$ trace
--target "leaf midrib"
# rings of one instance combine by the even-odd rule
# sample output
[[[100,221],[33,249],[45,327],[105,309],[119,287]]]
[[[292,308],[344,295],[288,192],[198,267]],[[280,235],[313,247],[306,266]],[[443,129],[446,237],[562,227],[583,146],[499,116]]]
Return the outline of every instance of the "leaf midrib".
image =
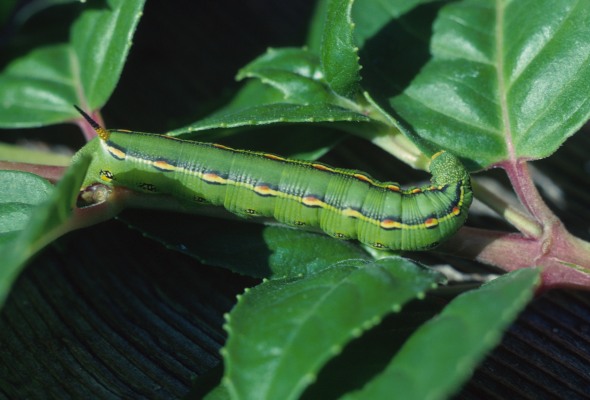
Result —
[[[508,157],[510,163],[516,163],[516,158],[513,136],[508,110],[507,93],[507,88],[504,76],[504,32],[503,28],[504,24],[504,15],[505,7],[502,0],[496,0],[496,9],[495,44],[496,71],[498,86],[499,101],[501,112],[503,129]]]

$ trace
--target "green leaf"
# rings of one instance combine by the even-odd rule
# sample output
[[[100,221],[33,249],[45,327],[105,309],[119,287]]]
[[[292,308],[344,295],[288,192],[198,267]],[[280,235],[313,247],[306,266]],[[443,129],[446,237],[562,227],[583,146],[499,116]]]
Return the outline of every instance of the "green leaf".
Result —
[[[337,104],[338,98],[330,90],[323,78],[323,74],[320,69],[319,60],[317,56],[304,49],[292,48],[283,48],[279,49],[271,49],[241,69],[236,79],[257,78],[263,82],[279,90],[283,95],[283,102],[300,104],[321,103],[330,103]]]
[[[292,48],[271,49],[241,69],[236,79],[254,78],[243,87],[229,104],[210,116],[191,125],[168,132],[170,136],[178,136],[202,141],[219,142],[238,148],[244,148],[275,152],[285,155],[309,158],[316,158],[327,151],[342,135],[322,129],[310,127],[309,122],[370,121],[360,106],[334,93],[323,78],[318,56],[304,49]],[[296,132],[288,131],[282,128],[273,132],[282,136],[280,142],[266,130],[250,131],[254,127],[276,124],[281,123],[292,125],[298,124],[299,128]],[[280,146],[269,148],[269,143],[278,142]]]
[[[497,345],[503,332],[532,298],[534,289],[539,281],[539,269],[522,269],[503,276],[477,289],[460,295],[445,307],[442,313],[419,328],[399,351],[385,371],[359,391],[350,394],[344,399],[389,399],[394,392],[399,399],[445,399],[461,386],[487,352]]]
[[[322,38],[324,30],[325,17],[328,4],[328,0],[317,0],[315,8],[309,24],[309,28],[308,35],[306,42],[306,47],[311,51],[318,54],[321,52],[321,48]]]
[[[218,120],[218,124],[213,124],[210,129],[204,128],[191,133],[186,132],[191,126],[177,129],[167,134],[207,142],[220,143],[234,148],[270,152],[293,158],[310,160],[314,160],[320,157],[333,147],[343,136],[342,131],[330,130],[323,126],[308,124],[284,124],[279,127],[274,127],[269,123],[266,130],[247,125],[255,115],[248,115],[248,108],[252,111],[255,106],[263,110],[262,105],[284,102],[284,95],[280,91],[257,79],[248,81],[232,100],[232,101],[209,117],[208,121]],[[219,129],[224,123],[227,116],[235,116],[236,114],[246,116],[242,124],[238,123],[233,128]]]
[[[355,0],[352,12],[352,18],[355,24],[355,28],[354,35],[359,47],[363,46],[365,42],[374,36],[388,24],[394,20],[398,19],[419,5],[436,1],[437,0],[415,0],[393,1],[371,0]],[[416,29],[411,26],[406,29]]]
[[[231,399],[231,398],[227,390],[223,385],[219,385],[219,386],[215,388],[207,394],[204,398],[206,400],[227,400]]]
[[[30,257],[46,245],[60,236],[67,230],[64,224],[70,217],[73,204],[80,187],[90,160],[87,156],[78,160],[66,173],[55,189],[43,179],[31,174],[22,172],[0,171],[0,183],[3,189],[0,193],[0,219],[3,230],[0,237],[0,306],[4,303],[12,284]]]
[[[576,132],[589,117],[590,109],[586,88],[590,86],[590,43],[587,39],[590,35],[590,3],[571,0],[556,2],[548,0],[496,1],[478,0],[466,0],[443,7],[434,28],[435,34],[431,42],[433,57],[402,95],[391,99],[391,105],[427,142],[416,144],[433,149],[445,148],[472,161],[472,168],[486,167],[507,160],[545,158],[556,150],[566,138]]]
[[[143,8],[144,0],[108,0],[109,8],[102,10],[92,9],[86,10],[72,26],[70,44],[61,44],[35,49],[28,54],[10,63],[0,75],[0,85],[3,89],[0,93],[0,126],[12,128],[17,127],[33,127],[64,121],[78,117],[71,104],[79,104],[91,109],[96,109],[104,105],[114,89],[118,81],[131,44],[131,39]]]
[[[440,296],[435,290],[432,294],[428,293],[424,299],[414,300],[406,304],[399,313],[391,314],[384,318],[382,322],[347,344],[342,353],[330,360],[321,370],[315,383],[305,390],[301,398],[306,400],[313,399],[339,399],[346,394],[360,389],[385,369],[393,357],[412,334],[424,323],[442,311],[445,304],[445,295]],[[442,293],[448,289],[442,288]]]
[[[219,219],[201,216],[190,216],[178,214],[150,212],[148,218],[145,212],[129,210],[118,218],[134,229],[141,231],[144,235],[164,244],[169,249],[183,252],[208,265],[222,267],[249,276],[263,278],[307,275],[341,261],[349,259],[369,259],[368,255],[356,243],[337,240],[322,234],[298,230],[291,228]]]
[[[357,0],[354,5],[352,17],[355,23],[355,38],[361,49],[360,53],[362,68],[362,81],[363,89],[371,94],[371,97],[381,103],[380,108],[394,115],[391,111],[391,107],[387,104],[389,99],[398,95],[409,86],[419,70],[431,59],[431,53],[428,45],[432,35],[432,25],[444,2],[424,0],[393,1],[385,2],[378,0]],[[399,126],[408,136],[413,133]],[[396,115],[395,120],[399,119]]]
[[[78,102],[76,91],[74,58],[69,45],[58,45],[34,50],[27,55],[11,63],[0,76],[0,85],[3,89],[0,93],[0,127],[34,127],[63,121],[72,116],[72,104]]]
[[[264,239],[272,253],[269,259],[269,264],[273,272],[273,277],[299,277],[309,275],[342,261],[353,259],[369,261],[370,257],[355,242],[336,240],[327,235],[276,226],[265,227],[263,234]]]
[[[277,103],[283,102],[284,96],[282,92],[275,88],[264,83],[260,79],[246,81],[244,85],[234,96],[229,103],[217,111],[215,114],[228,113],[244,109],[258,105]]]
[[[322,366],[331,358],[338,354],[346,343],[378,323],[387,314],[401,309],[402,305],[412,298],[419,297],[440,280],[440,275],[401,258],[393,257],[370,263],[355,261],[342,262],[302,279],[280,279],[267,281],[248,291],[241,297],[228,319],[227,329],[229,334],[228,342],[223,352],[226,363],[225,384],[233,398],[280,399],[296,399],[314,379]]]
[[[363,121],[367,122],[371,120],[364,115],[333,105],[320,103],[320,104],[301,105],[297,104],[277,103],[273,104],[259,105],[244,109],[238,110],[233,110],[227,113],[218,113],[189,126],[169,132],[168,135],[186,138],[190,137],[192,132],[210,129],[221,128],[230,128],[248,126],[258,126],[276,123],[315,122],[354,121],[360,122]]]
[[[325,78],[332,90],[342,96],[353,100],[360,91],[360,79],[357,48],[354,43],[353,36],[353,31],[354,25],[351,19],[351,8],[354,0],[329,0],[327,6],[327,12],[323,27],[321,54],[320,59]]]
[[[90,10],[84,13],[75,23],[72,30],[71,43],[78,62],[81,84],[88,108],[92,110],[102,107],[111,95],[119,79],[131,45],[134,32],[141,16],[145,0],[107,0],[109,10]]]
[[[34,209],[46,200],[54,187],[48,181],[36,175],[30,173],[17,171],[0,171],[0,184],[2,188],[0,192],[0,242],[3,243],[7,241],[9,237],[12,238],[26,226]]]

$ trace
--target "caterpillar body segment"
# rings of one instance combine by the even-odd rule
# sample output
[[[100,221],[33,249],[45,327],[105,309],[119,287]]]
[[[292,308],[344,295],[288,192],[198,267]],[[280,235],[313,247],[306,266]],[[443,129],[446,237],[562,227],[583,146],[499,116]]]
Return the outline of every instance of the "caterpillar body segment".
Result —
[[[440,152],[434,155],[431,162],[432,184],[426,187],[403,189],[393,182],[379,182],[360,171],[335,168],[324,164],[284,158],[273,154],[234,149],[222,145],[182,140],[162,135],[118,130],[104,130],[82,112],[100,135],[91,146],[93,159],[84,183],[85,187],[97,182],[153,194],[166,194],[197,205],[208,204],[223,207],[232,213],[245,217],[268,217],[288,225],[304,228],[317,228],[334,237],[342,239],[355,239],[372,247],[395,250],[422,250],[431,248],[453,235],[465,221],[472,197],[469,175],[457,158],[447,152]]]

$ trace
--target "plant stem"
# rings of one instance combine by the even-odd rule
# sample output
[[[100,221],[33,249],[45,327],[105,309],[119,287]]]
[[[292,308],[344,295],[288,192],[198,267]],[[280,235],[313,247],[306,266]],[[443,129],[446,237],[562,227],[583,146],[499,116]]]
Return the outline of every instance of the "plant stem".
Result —
[[[518,233],[502,232],[464,226],[448,241],[439,246],[436,250],[442,252],[456,255],[460,257],[474,260],[509,271],[527,267],[531,267],[532,255],[537,252],[538,242],[534,239],[529,239]]]
[[[495,266],[505,271],[511,271],[523,268],[536,267],[543,267],[542,278],[542,290],[553,288],[572,288],[588,290],[590,286],[590,244],[571,235],[558,220],[549,230],[552,235],[544,240],[526,237],[521,234],[486,230],[477,228],[465,227],[461,228],[457,234],[448,241],[439,246],[436,251],[478,261],[487,265]]]
[[[368,114],[372,119],[381,123],[387,128],[384,132],[368,135],[360,134],[365,138],[410,166],[424,170],[428,170],[430,159],[424,155],[416,145],[409,139],[410,133],[406,128],[374,101],[368,92],[364,92],[364,97],[368,104],[367,109],[369,110]]]
[[[408,140],[405,135],[399,134],[376,135],[371,139],[372,143],[386,151],[411,167],[424,170],[428,170],[430,159],[422,155]]]
[[[59,166],[51,166],[35,164],[16,162],[0,161],[0,170],[8,170],[28,172],[35,174],[42,177],[46,179],[52,183],[55,183],[60,180],[64,173],[67,167]]]
[[[491,190],[484,185],[480,184],[476,179],[472,179],[472,185],[474,193],[476,197],[511,224],[521,232],[528,237],[541,237],[543,230],[542,226],[528,215],[523,212]]]
[[[508,162],[500,164],[505,170],[512,184],[517,195],[522,203],[534,218],[545,228],[558,220],[554,214],[549,208],[541,197],[535,185],[529,172],[527,162],[525,161],[518,161],[514,162]]]

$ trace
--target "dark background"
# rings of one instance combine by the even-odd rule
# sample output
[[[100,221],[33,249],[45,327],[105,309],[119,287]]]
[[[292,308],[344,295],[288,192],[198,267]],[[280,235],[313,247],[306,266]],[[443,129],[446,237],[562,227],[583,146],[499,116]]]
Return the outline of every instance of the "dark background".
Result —
[[[43,251],[22,274],[0,316],[0,399],[28,398],[166,399],[183,397],[190,389],[194,378],[209,373],[214,379],[224,339],[223,314],[232,308],[237,294],[258,281],[221,269],[202,265],[187,255],[171,251],[117,220],[67,235]],[[109,126],[159,132],[190,123],[224,103],[240,85],[233,80],[237,69],[270,47],[302,45],[314,2],[273,0],[147,1],[121,81],[102,113]],[[555,290],[536,298],[506,334],[501,345],[486,359],[457,398],[468,399],[495,398],[500,399],[587,398],[590,391],[590,296],[586,292]],[[586,131],[569,140],[554,157],[534,164],[542,174],[561,184],[566,201],[550,204],[575,234],[589,240],[588,189],[588,136]],[[39,15],[21,28],[4,32],[4,37],[25,37],[32,41],[48,15],[64,12],[62,6]],[[352,139],[338,148],[332,157],[337,160],[371,146]],[[65,135],[76,145],[77,129],[61,126],[49,129],[58,136]],[[174,223],[168,214],[136,213],[133,217]],[[68,34],[59,30],[42,38],[49,42]],[[386,162],[377,158],[364,161],[377,170]],[[197,218],[181,229],[191,229],[203,221]],[[16,49],[7,47],[1,60]],[[488,222],[473,216],[469,223]]]

